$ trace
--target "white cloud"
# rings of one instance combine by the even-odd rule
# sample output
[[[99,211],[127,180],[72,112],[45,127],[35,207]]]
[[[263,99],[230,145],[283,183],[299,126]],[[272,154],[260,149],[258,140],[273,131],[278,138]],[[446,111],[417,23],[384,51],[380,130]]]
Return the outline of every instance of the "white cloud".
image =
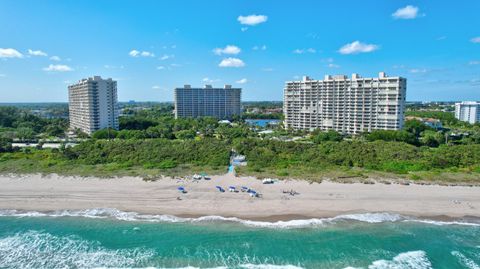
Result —
[[[161,89],[161,87],[157,85],[155,85],[151,87],[153,88],[151,89]]]
[[[316,50],[313,48],[309,48],[305,49],[296,49],[292,52],[295,54],[313,53],[316,53]]]
[[[244,84],[248,82],[249,81],[245,78],[243,78],[235,82],[238,84]]]
[[[267,48],[267,46],[265,45],[261,45],[263,46],[255,46],[251,49],[256,50],[266,50]]]
[[[211,79],[207,77],[206,77],[202,79],[202,82],[207,83],[211,83],[218,82],[221,80],[219,79]]]
[[[471,61],[470,60],[469,65],[480,65],[480,61]]]
[[[274,71],[274,69],[270,67],[266,67],[268,68],[262,68],[261,70],[265,72],[270,72]]]
[[[355,41],[353,42],[345,45],[338,50],[342,54],[352,54],[365,53],[372,52],[379,49],[379,46],[374,44],[368,44],[362,43],[359,41]]]
[[[245,64],[241,59],[235,58],[227,58],[225,59],[224,59],[220,62],[219,67],[244,67],[245,65]]]
[[[49,58],[51,59],[49,60],[56,61],[61,61],[61,58],[57,56],[53,56]]]
[[[480,35],[479,37],[475,37],[470,40],[471,42],[476,43],[480,43]]]
[[[165,66],[159,66],[155,69],[160,70],[164,70],[165,68]]]
[[[129,55],[132,57],[153,57],[155,56],[154,53],[146,51],[139,51],[134,49],[129,52]]]
[[[140,53],[141,52],[137,50],[133,50],[129,52],[129,55],[132,57],[137,57]]]
[[[409,5],[405,6],[405,7],[397,9],[392,15],[393,18],[398,19],[414,19],[418,17],[419,16],[424,16],[424,14],[418,14],[419,8],[415,6]]]
[[[28,54],[34,56],[48,56],[47,53],[44,52],[40,50],[33,51],[35,50],[28,49]]]
[[[264,15],[249,15],[247,16],[239,16],[237,19],[241,24],[246,25],[254,26],[255,25],[266,22],[268,19],[268,17]]]
[[[47,67],[42,69],[45,71],[50,71],[63,72],[72,71],[74,70],[70,67],[66,65],[55,65],[51,64]]]
[[[171,55],[164,54],[164,55],[160,57],[160,60],[163,60],[161,61],[169,59],[176,57],[172,54],[173,55]]]
[[[172,67],[180,67],[183,65],[179,64],[173,63],[169,65]]]
[[[0,58],[23,58],[23,54],[16,50],[12,48],[0,48]]]
[[[423,68],[424,69],[410,69],[409,72],[411,73],[418,74],[422,73],[426,73],[428,70]]]
[[[141,54],[141,56],[146,57],[153,57],[156,56],[152,53],[147,51],[142,51]]]
[[[224,48],[216,48],[213,50],[214,54],[218,55],[227,54],[235,55],[240,53],[241,51],[242,50],[238,47],[234,45],[228,45]]]
[[[248,29],[248,27],[242,27],[241,30],[243,32],[247,31]]]
[[[340,65],[332,63],[329,63],[327,66],[327,67],[332,68],[339,68],[340,66]]]
[[[322,59],[321,61],[327,63],[326,66],[329,68],[340,68],[340,65],[334,63],[334,59],[332,58],[324,58],[326,59]]]

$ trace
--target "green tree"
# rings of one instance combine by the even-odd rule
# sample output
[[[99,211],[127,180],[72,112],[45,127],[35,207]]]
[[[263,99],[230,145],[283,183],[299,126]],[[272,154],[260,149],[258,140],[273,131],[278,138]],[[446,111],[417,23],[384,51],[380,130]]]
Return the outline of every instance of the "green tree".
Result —
[[[182,130],[174,133],[176,138],[178,139],[185,140],[190,139],[194,139],[196,135],[196,132],[192,130]]]
[[[318,144],[327,141],[341,141],[343,140],[343,136],[339,133],[333,130],[329,130],[325,132],[319,131],[314,132],[312,138],[313,142]]]
[[[31,140],[34,138],[35,134],[33,129],[28,127],[22,127],[17,129],[16,134],[17,138],[21,139],[22,140]]]
[[[417,138],[420,137],[421,133],[425,131],[426,130],[433,130],[433,129],[429,127],[422,122],[418,120],[407,120],[409,121],[405,121],[404,127],[403,129],[408,132],[411,133],[417,137]]]
[[[429,147],[437,147],[444,142],[445,139],[443,134],[441,132],[437,132],[429,130],[427,130],[423,132],[421,137],[420,140],[422,143],[423,144]]]
[[[369,141],[375,141],[379,140],[388,141],[392,141],[403,142],[414,145],[418,145],[418,141],[417,137],[413,134],[409,132],[402,130],[403,131],[387,130],[375,130],[370,133],[366,134],[366,139]]]
[[[11,152],[13,151],[12,144],[12,140],[7,138],[0,137],[0,153],[5,152]]]
[[[116,138],[117,134],[117,131],[111,128],[106,128],[97,131],[92,134],[92,138],[97,139],[112,139]]]

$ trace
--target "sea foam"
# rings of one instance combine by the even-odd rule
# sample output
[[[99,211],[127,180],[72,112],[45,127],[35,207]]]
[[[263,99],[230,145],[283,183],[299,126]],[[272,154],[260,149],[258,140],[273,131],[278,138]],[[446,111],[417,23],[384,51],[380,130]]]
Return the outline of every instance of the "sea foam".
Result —
[[[75,236],[58,237],[45,232],[34,231],[30,231],[25,233],[20,233],[0,239],[0,268],[81,268],[104,267],[131,267],[146,261],[156,254],[153,250],[142,249],[138,248],[123,250],[110,250],[103,247],[96,241],[87,241]]]
[[[451,254],[457,258],[459,262],[465,266],[469,269],[480,269],[480,266],[477,264],[471,259],[467,257],[463,254],[458,251],[452,251]]]
[[[459,221],[439,221],[407,217],[398,214],[384,213],[368,213],[340,215],[332,218],[317,218],[270,222],[264,221],[245,220],[234,217],[210,216],[204,216],[196,218],[184,218],[171,215],[160,215],[142,214],[135,212],[127,212],[112,208],[95,208],[84,210],[64,210],[48,212],[8,210],[0,210],[0,216],[21,217],[74,217],[97,218],[111,218],[123,221],[163,222],[166,223],[206,223],[215,222],[238,223],[249,227],[290,229],[297,228],[321,227],[333,224],[352,221],[368,223],[373,223],[396,222],[402,221],[407,222],[416,222],[434,225],[451,225],[480,226],[480,224],[476,223]]]
[[[367,268],[370,269],[432,269],[432,265],[425,252],[423,251],[411,251],[405,252],[399,254],[390,260],[378,260],[371,263]],[[363,269],[363,267],[347,267],[344,269]]]

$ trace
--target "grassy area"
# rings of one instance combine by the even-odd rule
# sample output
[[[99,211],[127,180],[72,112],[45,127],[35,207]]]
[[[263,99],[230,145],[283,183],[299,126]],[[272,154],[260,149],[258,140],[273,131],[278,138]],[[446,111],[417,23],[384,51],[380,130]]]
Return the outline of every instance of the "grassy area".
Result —
[[[471,185],[480,186],[480,171],[465,169],[461,169],[454,171],[450,169],[439,169],[427,171],[418,171],[399,174],[400,173],[385,172],[353,167],[351,168],[339,166],[335,167],[299,167],[287,169],[277,169],[271,168],[259,169],[248,167],[240,167],[236,169],[238,175],[243,176],[255,176],[259,178],[299,179],[314,182],[320,182],[324,180],[328,180],[336,182],[347,183],[351,183],[358,182],[367,184],[377,182],[388,184],[397,183],[437,184],[442,185]]]
[[[157,168],[147,168],[144,166],[116,163],[96,164],[84,164],[69,160],[51,160],[50,153],[43,151],[37,150],[27,154],[21,152],[13,153],[5,153],[0,156],[0,173],[5,174],[11,173],[26,174],[40,173],[45,174],[53,174],[83,176],[110,177],[131,176],[140,176],[147,180],[151,180],[165,176],[184,176],[204,172],[208,174],[224,174],[228,168],[227,166],[200,166],[192,164],[185,164],[170,168],[163,169]]]

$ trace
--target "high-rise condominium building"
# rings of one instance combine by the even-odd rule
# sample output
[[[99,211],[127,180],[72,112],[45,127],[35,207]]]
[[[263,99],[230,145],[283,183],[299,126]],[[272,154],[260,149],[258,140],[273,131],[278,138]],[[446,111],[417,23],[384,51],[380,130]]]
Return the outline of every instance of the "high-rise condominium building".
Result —
[[[476,124],[474,123],[480,122],[480,102],[468,101],[463,101],[465,102],[456,103],[455,106],[455,116],[458,120],[468,122],[471,124]]]
[[[202,88],[193,88],[189,85],[184,85],[184,88],[176,88],[174,91],[175,113],[175,118],[190,117],[194,118],[208,116],[220,119],[225,119],[230,118],[235,115],[240,115],[241,111],[241,88],[233,88],[229,85],[225,85],[224,88],[214,88],[210,85],[206,85]]]
[[[304,76],[302,81],[287,81],[284,90],[284,104],[285,126],[287,128],[310,130],[316,129],[325,130],[333,130],[347,134],[357,134],[374,130],[398,130],[403,127],[406,91],[406,79],[399,77],[387,77],[384,72],[380,72],[378,78],[363,78],[354,73],[350,79],[346,75],[332,76],[327,75],[324,80],[314,80]]]
[[[110,128],[118,129],[119,124],[118,119],[117,90],[117,82],[111,79],[103,79],[99,76],[96,76],[80,80],[78,83],[68,86],[69,96],[69,107],[70,129],[79,129],[87,134],[91,134],[99,129]]]

